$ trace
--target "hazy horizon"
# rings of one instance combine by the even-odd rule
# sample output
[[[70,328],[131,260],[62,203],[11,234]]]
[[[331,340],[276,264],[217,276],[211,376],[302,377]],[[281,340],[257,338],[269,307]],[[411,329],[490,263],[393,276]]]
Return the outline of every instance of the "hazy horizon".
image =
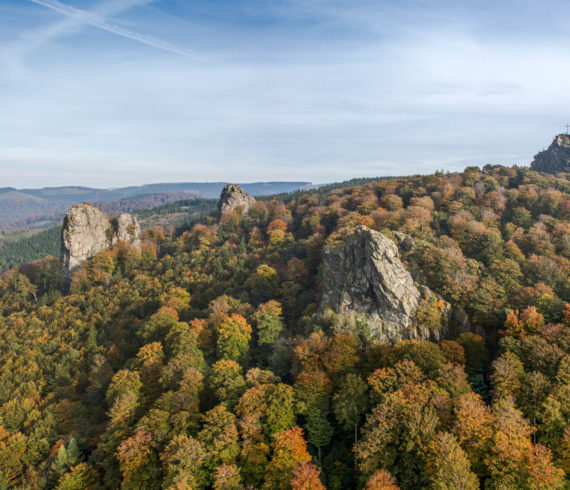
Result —
[[[232,183],[242,185],[276,183],[301,183],[315,185],[327,185],[328,182],[319,184],[307,181],[285,180],[263,181],[237,181],[233,182],[227,181],[181,181],[176,182],[172,181],[166,182],[147,182],[140,184],[130,184],[118,186],[102,187],[83,185],[77,185],[73,184],[60,186],[25,187],[4,186],[0,188],[13,188],[19,191],[24,190],[28,190],[47,189],[64,187],[73,188],[87,188],[99,190],[113,190],[132,187],[139,187],[163,185],[201,184],[225,184]]]
[[[163,182],[197,182],[308,181],[319,184],[358,177],[420,174],[486,164],[529,165],[534,154],[548,146],[570,118],[570,67],[568,49],[570,3],[560,0],[514,2],[430,0],[396,1],[346,0],[239,0],[233,1],[129,0],[0,0],[0,166],[3,187],[28,188],[74,185],[103,188]]]

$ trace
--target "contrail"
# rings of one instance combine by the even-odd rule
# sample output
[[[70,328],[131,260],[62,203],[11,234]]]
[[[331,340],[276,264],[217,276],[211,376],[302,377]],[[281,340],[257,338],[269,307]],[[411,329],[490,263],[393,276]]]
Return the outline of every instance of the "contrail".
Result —
[[[102,4],[93,11],[85,11],[62,3],[56,0],[28,0],[31,2],[45,7],[63,14],[75,21],[80,25],[90,25],[128,39],[134,40],[144,44],[176,54],[196,59],[200,59],[196,54],[157,38],[140,34],[132,31],[127,30],[106,21],[105,17],[125,10],[132,7],[150,3],[155,0],[128,0],[122,2],[118,0]]]

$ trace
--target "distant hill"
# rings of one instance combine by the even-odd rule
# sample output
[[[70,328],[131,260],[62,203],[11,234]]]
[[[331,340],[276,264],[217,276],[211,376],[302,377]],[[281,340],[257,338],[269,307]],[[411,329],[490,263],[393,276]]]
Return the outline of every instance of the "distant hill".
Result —
[[[186,182],[184,183],[161,183],[110,189],[101,189],[77,186],[55,187],[36,189],[17,189],[9,187],[0,188],[0,232],[24,231],[29,229],[46,227],[59,222],[66,210],[74,204],[88,201],[96,204],[111,214],[152,207],[182,199],[197,198],[217,198],[226,182],[201,183],[197,182]],[[308,182],[260,182],[240,184],[250,195],[260,196],[290,192],[301,189],[308,189],[313,186]]]
[[[0,223],[23,219],[36,215],[49,215],[57,213],[61,211],[61,203],[55,202],[51,200],[41,198],[24,192],[11,189],[2,189],[3,192],[0,193]]]
[[[110,189],[100,189],[84,187],[57,187],[37,189],[22,189],[16,191],[44,199],[79,202],[88,201],[99,201],[108,202],[137,196],[162,193],[182,193],[195,194],[205,198],[218,198],[222,189],[228,182],[185,182],[181,183],[161,183]],[[306,189],[312,187],[310,182],[277,182],[239,183],[248,194],[259,196],[289,192],[300,189]]]

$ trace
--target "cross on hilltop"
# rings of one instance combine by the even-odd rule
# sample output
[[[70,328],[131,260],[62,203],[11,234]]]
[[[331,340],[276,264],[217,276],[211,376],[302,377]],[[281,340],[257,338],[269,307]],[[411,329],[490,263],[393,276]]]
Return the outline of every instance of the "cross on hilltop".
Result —
[[[569,133],[570,124],[566,123],[568,124],[565,125],[566,131],[567,136]]]

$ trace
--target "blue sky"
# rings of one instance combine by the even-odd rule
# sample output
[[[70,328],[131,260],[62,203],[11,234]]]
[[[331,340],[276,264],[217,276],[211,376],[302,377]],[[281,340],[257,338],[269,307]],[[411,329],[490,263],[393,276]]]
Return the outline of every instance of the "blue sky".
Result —
[[[64,185],[117,186],[170,181],[214,181],[306,180],[321,183],[361,176],[398,175],[458,169],[488,163],[527,164],[570,120],[570,3],[566,0],[469,1],[415,0],[0,0],[0,186],[32,187]]]

